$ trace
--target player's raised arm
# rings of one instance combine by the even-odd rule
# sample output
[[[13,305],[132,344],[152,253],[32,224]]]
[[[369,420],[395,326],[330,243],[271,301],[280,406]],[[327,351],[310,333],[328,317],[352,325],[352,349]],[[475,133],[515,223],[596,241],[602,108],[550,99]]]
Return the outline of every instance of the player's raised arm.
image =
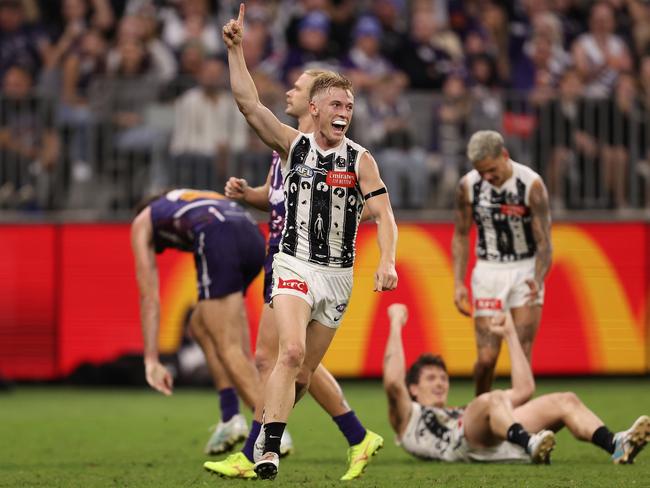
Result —
[[[405,359],[401,334],[408,317],[408,310],[404,304],[393,304],[388,307],[388,314],[390,321],[390,331],[384,354],[383,371],[383,385],[388,398],[389,420],[393,429],[398,436],[402,435],[408,423],[411,413],[411,399],[405,381]]]
[[[464,178],[461,179],[456,192],[454,216],[455,221],[453,238],[452,239],[452,248],[454,279],[455,286],[454,293],[454,303],[458,310],[463,314],[469,316],[471,312],[470,309],[469,294],[465,282],[465,278],[469,255],[469,235],[472,221],[471,212],[471,207],[468,201],[466,193]]]
[[[253,80],[247,68],[244,57],[242,44],[243,43],[245,6],[241,3],[238,18],[230,20],[223,28],[222,36],[228,49],[228,55],[231,89],[235,100],[240,111],[244,116],[249,124],[267,145],[278,152],[282,159],[286,159],[292,141],[298,135],[298,131],[280,122],[274,114],[260,102],[259,96]]]
[[[139,292],[140,314],[144,348],[144,357],[146,377],[150,386],[166,395],[172,395],[173,379],[168,370],[159,362],[158,345],[158,337],[160,314],[159,285],[158,274],[153,243],[153,229],[150,209],[148,206],[135,218],[131,226],[131,243],[135,264],[136,276]]]
[[[535,389],[535,383],[534,378],[530,364],[525,354],[515,328],[513,320],[510,313],[500,313],[491,319],[490,328],[491,332],[505,339],[508,345],[511,365],[511,389],[507,390],[506,392],[512,403],[514,408],[528,401],[534,393]]]
[[[369,152],[365,152],[359,163],[359,184],[367,206],[369,213],[378,225],[378,242],[380,250],[380,260],[375,277],[375,291],[392,290],[396,288],[398,279],[395,267],[395,262],[397,239],[397,228],[385,185],[381,179],[376,162]]]
[[[532,219],[531,223],[536,246],[534,281],[529,280],[528,284],[531,289],[530,299],[534,302],[544,285],[544,280],[550,268],[552,260],[551,225],[551,219],[548,196],[545,186],[541,179],[537,179],[531,186],[529,197],[530,206],[532,214]]]

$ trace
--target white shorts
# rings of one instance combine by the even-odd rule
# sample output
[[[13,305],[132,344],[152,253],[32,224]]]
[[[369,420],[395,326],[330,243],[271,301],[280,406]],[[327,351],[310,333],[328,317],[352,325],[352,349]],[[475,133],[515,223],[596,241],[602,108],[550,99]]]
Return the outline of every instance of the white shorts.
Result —
[[[292,295],[301,298],[307,302],[312,309],[311,318],[328,327],[336,329],[340,324],[351,295],[353,279],[353,268],[330,268],[306,262],[289,255],[279,252],[274,256],[273,265],[273,281],[271,299],[277,295]]]
[[[509,263],[490,262],[483,260],[478,260],[472,272],[471,284],[474,307],[474,316],[492,316],[499,312],[528,305],[529,301],[530,287],[526,284],[526,280],[534,278],[535,270],[535,258]],[[534,305],[543,305],[544,290],[542,288]]]

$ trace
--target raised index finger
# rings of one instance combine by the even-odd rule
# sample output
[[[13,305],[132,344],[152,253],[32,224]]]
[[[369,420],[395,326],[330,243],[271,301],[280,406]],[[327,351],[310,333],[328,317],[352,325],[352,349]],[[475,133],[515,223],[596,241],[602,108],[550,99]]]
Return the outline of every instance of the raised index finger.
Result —
[[[237,23],[240,25],[243,25],[245,10],[245,5],[242,1],[242,3],[240,3],[239,15],[238,13]]]

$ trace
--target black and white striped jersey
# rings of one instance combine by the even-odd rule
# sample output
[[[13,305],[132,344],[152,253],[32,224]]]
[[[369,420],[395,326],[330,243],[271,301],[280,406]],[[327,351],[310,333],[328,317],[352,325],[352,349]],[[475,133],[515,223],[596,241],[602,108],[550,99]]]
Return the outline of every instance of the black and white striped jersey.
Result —
[[[364,203],[358,180],[358,168],[359,162],[366,149],[346,137],[338,147],[325,151],[316,145],[313,134],[300,133],[292,144],[286,164],[282,167],[286,211],[285,222],[280,248],[281,252],[309,262],[331,267],[344,268],[353,266],[355,254],[355,241]]]
[[[534,257],[536,248],[532,227],[532,215],[529,203],[530,188],[534,181],[540,178],[538,174],[524,165],[511,161],[514,173],[500,188],[496,188],[483,179],[477,171],[473,170],[466,174],[464,181],[469,201],[472,207],[473,218],[477,226],[476,257],[480,259],[495,262],[511,262]]]

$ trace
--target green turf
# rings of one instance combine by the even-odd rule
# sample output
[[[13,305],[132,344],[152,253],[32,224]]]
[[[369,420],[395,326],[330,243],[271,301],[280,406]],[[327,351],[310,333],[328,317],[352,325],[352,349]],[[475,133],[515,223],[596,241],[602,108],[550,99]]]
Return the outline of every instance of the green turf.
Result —
[[[208,390],[179,389],[171,399],[147,390],[125,390],[18,387],[9,393],[0,395],[0,486],[93,487],[97,486],[136,487],[197,487],[262,482],[256,481],[227,481],[204,472],[202,448],[208,436],[207,427],[219,417],[217,395]],[[379,382],[342,383],[348,399],[366,425],[386,437],[385,447],[373,461],[362,479],[355,482],[358,486],[402,487],[406,486],[493,487],[650,487],[650,447],[639,455],[634,466],[613,466],[603,451],[589,444],[576,442],[565,430],[560,433],[551,466],[442,464],[415,460],[395,446],[386,416],[386,404]],[[345,470],[347,446],[333,422],[308,397],[293,413],[290,424],[297,452],[282,462],[280,472],[273,486],[335,486]],[[645,379],[573,380],[540,380],[537,392],[575,390],[603,419],[612,430],[626,429],[640,413],[650,413],[650,380]],[[461,381],[452,388],[450,403],[463,404],[471,397],[471,383]]]

